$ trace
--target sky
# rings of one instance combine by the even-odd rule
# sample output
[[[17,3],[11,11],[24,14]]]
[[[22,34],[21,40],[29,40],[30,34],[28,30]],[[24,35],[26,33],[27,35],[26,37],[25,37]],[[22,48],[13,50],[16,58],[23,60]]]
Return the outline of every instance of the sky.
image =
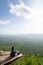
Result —
[[[43,34],[43,0],[0,0],[0,34]]]

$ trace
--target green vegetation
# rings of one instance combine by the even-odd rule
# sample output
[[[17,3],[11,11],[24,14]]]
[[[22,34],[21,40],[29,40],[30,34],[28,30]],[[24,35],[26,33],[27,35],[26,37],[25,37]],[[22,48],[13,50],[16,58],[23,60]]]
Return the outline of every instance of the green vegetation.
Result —
[[[32,41],[30,41],[26,40],[30,38],[21,37],[23,38],[17,37],[1,37],[0,40],[0,50],[9,51],[11,51],[11,47],[14,46],[15,46],[16,49],[20,51],[20,53],[24,54],[22,55],[24,56],[14,61],[10,64],[8,65],[43,65],[43,42],[38,42],[30,40]]]
[[[37,47],[36,45],[34,45],[31,47],[31,44],[19,44],[19,43],[13,44],[13,46],[15,46],[17,50],[18,49],[20,51],[20,53],[22,53],[23,54],[23,57],[22,57],[16,60],[17,60],[12,62],[10,65],[43,65],[43,57],[41,56],[42,55],[40,50],[40,48]],[[4,51],[11,51],[12,44],[2,44],[0,45],[0,50],[4,50]],[[34,50],[35,47],[37,47],[36,49]],[[39,49],[39,51],[38,50]],[[35,50],[37,50],[35,51]],[[40,53],[39,52],[40,51]],[[31,47],[31,48],[30,47]],[[32,48],[32,49],[31,48]],[[41,49],[42,49],[42,48]],[[37,52],[36,52],[37,51]]]

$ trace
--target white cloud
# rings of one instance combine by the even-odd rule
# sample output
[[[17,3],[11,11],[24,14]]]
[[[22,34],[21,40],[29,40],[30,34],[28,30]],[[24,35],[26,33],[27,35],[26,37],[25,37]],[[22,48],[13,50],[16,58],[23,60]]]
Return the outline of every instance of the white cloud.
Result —
[[[19,0],[19,3],[23,2],[23,0]]]
[[[11,22],[8,20],[0,20],[0,24],[3,25],[9,24]]]
[[[26,21],[24,24],[20,24],[20,25],[18,23],[16,25],[14,25],[14,27],[12,27],[12,29],[10,30],[10,27],[9,30],[5,30],[5,29],[3,30],[4,33],[8,33],[8,34],[43,34],[43,4],[42,3],[43,3],[43,1],[42,0],[40,0],[40,3],[39,0],[36,1],[36,0],[33,0],[34,2],[32,2],[33,5],[32,5],[32,8],[30,8],[29,6],[27,6],[22,2],[22,0],[20,0],[20,3],[19,4],[16,4],[14,5],[14,4],[9,4],[10,9],[9,11],[12,15],[21,16],[24,18],[24,21]],[[40,4],[41,3],[41,4]],[[30,4],[31,5],[31,4]],[[26,18],[26,19],[25,19]],[[28,22],[27,21],[28,21]],[[29,23],[30,22],[30,23]]]
[[[27,6],[22,2],[19,4],[15,4],[17,5],[11,4],[9,4],[10,10],[9,12],[14,15],[14,14],[18,16],[23,16],[25,18],[30,18],[34,16],[32,15],[34,15],[36,11],[34,9],[30,8]]]
[[[1,30],[0,28],[0,34],[14,34],[15,31],[11,29],[6,28],[2,28]]]

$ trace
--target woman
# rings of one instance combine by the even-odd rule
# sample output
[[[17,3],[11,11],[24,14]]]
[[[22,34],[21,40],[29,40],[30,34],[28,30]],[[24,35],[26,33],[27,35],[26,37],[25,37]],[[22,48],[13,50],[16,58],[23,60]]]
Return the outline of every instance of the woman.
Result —
[[[14,56],[19,54],[19,51],[16,51],[14,47],[12,47],[10,55],[10,57],[14,57]]]

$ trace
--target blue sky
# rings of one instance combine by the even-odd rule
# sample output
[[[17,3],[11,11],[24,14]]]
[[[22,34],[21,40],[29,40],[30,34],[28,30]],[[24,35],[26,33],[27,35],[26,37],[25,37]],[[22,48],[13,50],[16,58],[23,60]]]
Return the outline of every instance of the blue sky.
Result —
[[[43,0],[0,0],[0,34],[43,34]]]

